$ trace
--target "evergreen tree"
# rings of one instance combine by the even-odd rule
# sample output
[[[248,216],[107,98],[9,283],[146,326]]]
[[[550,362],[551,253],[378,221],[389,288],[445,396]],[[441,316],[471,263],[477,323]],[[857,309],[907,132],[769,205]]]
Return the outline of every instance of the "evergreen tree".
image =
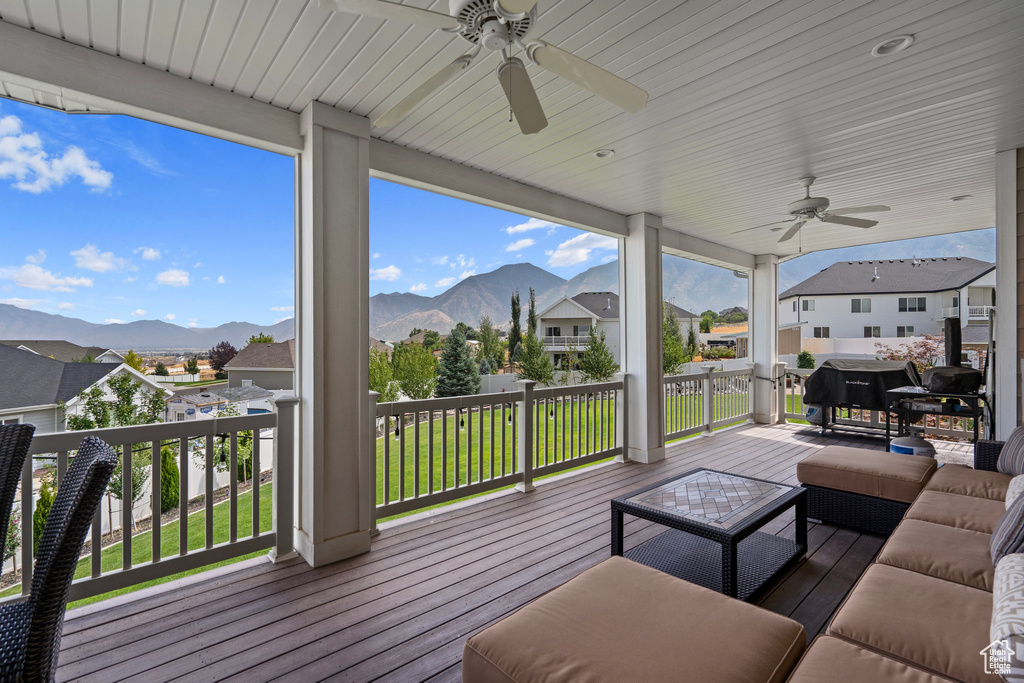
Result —
[[[446,340],[442,352],[439,367],[435,394],[439,397],[449,397],[475,394],[479,391],[481,383],[477,366],[473,360],[465,339],[457,330],[453,330]]]
[[[521,352],[522,336],[520,319],[521,315],[521,308],[519,291],[517,289],[511,298],[511,325],[508,337],[508,351],[510,364],[516,362],[518,356]]]
[[[484,375],[488,375],[492,373],[491,367],[489,362],[486,358],[482,358],[479,365],[479,374]]]
[[[668,375],[676,373],[684,363],[688,361],[681,334],[680,323],[673,307],[666,303],[663,306],[663,374]]]
[[[158,362],[155,369],[154,374],[158,376],[168,376],[169,374],[168,370],[163,362]]]
[[[527,335],[523,342],[519,360],[519,370],[518,374],[521,379],[527,379],[535,381],[541,384],[550,384],[554,382],[554,370],[551,359],[540,340],[534,335]]]
[[[688,331],[685,347],[686,356],[688,356],[691,360],[698,354],[699,348],[698,338],[691,319]]]
[[[585,383],[608,382],[620,367],[615,363],[613,355],[606,343],[606,336],[605,331],[590,335],[582,357],[577,364]]]
[[[54,484],[55,472],[52,467],[47,469],[42,478],[39,496],[36,502],[36,506],[33,516],[33,550],[37,551],[40,540],[45,527],[46,521],[55,499]]]
[[[532,336],[537,336],[538,321],[536,309],[536,303],[535,290],[531,287],[529,290],[529,302],[527,326],[527,335]]]
[[[173,447],[163,446],[161,450],[161,513],[165,513],[178,507],[179,501],[179,470]]]

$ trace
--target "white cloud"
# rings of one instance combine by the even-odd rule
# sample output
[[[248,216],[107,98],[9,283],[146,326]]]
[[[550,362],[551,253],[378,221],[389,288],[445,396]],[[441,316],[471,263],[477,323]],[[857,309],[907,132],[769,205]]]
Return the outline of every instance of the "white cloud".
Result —
[[[134,282],[138,280],[138,276],[132,276],[128,277],[125,277],[123,281],[126,283],[130,283]]]
[[[140,317],[146,315],[146,310],[140,308],[133,311],[131,315],[134,317]]]
[[[530,218],[524,223],[523,223],[505,228],[504,231],[509,234],[515,234],[538,229],[559,227],[557,224],[535,218]]]
[[[124,321],[120,319],[114,318],[107,318],[105,321],[106,324],[124,324]]]
[[[370,270],[370,280],[377,280],[396,281],[401,275],[401,269],[400,269],[394,265],[390,265],[383,268]]]
[[[226,281],[223,275],[219,275],[217,279],[217,284],[225,284]]]
[[[193,320],[194,321],[190,321],[187,326],[190,328],[193,328],[198,327],[198,323],[197,322]]]
[[[456,282],[457,278],[453,277],[448,277],[439,280],[435,283],[434,287],[449,287]]]
[[[79,249],[69,253],[75,257],[76,267],[100,273],[104,273],[111,270],[117,270],[122,268],[128,263],[125,259],[116,257],[112,252],[102,252],[94,245],[90,243]]]
[[[589,259],[593,250],[602,250],[617,249],[618,241],[614,238],[587,232],[561,243],[550,255],[547,265],[556,267],[563,266],[569,266],[585,262]]]
[[[161,251],[158,249],[150,247],[139,247],[132,252],[137,254],[141,252],[141,259],[148,261],[153,261],[161,259]]]
[[[196,262],[193,267],[194,269],[198,269],[199,268],[203,265],[202,262]]]
[[[165,168],[157,158],[145,151],[129,140],[122,137],[118,141],[110,140],[103,140],[103,141],[127,152],[130,158],[151,172],[156,175],[177,175],[175,172]]]
[[[427,287],[426,283],[421,283],[423,282],[412,285],[409,290],[411,292],[417,293],[425,291]]]
[[[616,260],[618,255],[612,254],[606,256],[601,259],[601,263],[609,263]]]
[[[165,315],[165,319],[169,321],[171,321],[175,320],[176,316],[175,314],[171,313]]]
[[[476,274],[476,269],[472,269],[470,270],[464,271],[460,274],[459,279],[460,281]]]
[[[286,317],[279,318],[275,320],[273,324],[276,324],[292,318],[292,316],[284,316]]]
[[[505,247],[504,251],[509,252],[519,251],[519,250],[535,245],[535,240],[531,238],[524,238],[509,244]]]
[[[169,269],[157,275],[155,279],[157,283],[165,285],[179,287],[189,285],[189,273],[179,269]]]
[[[448,258],[447,254],[442,256],[430,259],[430,262],[435,265],[446,265],[448,262]]]
[[[42,249],[38,249],[37,253],[26,256],[26,262],[34,264],[40,264],[45,261],[46,255],[46,251]]]
[[[0,304],[7,304],[26,309],[33,309],[39,306],[43,303],[42,300],[34,299],[12,298],[4,298],[0,300]]]
[[[65,149],[62,156],[52,156],[45,151],[42,141],[37,133],[23,133],[21,120],[14,116],[0,117],[0,178],[13,179],[15,189],[38,194],[62,185],[68,180],[76,177],[95,191],[102,191],[110,187],[113,177],[112,173],[104,170],[98,162],[89,158],[82,149],[76,146],[70,146]]]
[[[472,268],[476,265],[475,258],[471,257],[467,258],[462,254],[460,254],[450,261],[449,265],[453,268],[465,269]]]
[[[274,306],[269,310],[276,312],[290,312],[294,311],[294,306]]]
[[[44,291],[54,291],[71,292],[80,287],[92,287],[93,281],[89,278],[63,277],[46,270],[35,264],[25,264],[18,268],[12,267],[0,268],[0,279],[7,279],[22,287]]]
[[[76,306],[70,302],[62,302],[57,305],[59,310],[73,310]]]
[[[373,259],[377,259],[381,257],[381,253],[379,252],[374,252],[371,257]]]

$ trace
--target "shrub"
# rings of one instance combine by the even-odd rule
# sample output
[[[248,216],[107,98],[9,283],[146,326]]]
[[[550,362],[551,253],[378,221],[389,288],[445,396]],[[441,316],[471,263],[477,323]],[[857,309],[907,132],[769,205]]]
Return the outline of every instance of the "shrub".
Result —
[[[224,380],[228,379],[228,375],[226,372],[222,371],[217,371],[214,376],[216,380]]]
[[[45,527],[47,518],[55,498],[53,486],[53,474],[52,469],[43,475],[38,501],[36,503],[36,508],[33,514],[33,550],[38,552],[38,546]]]
[[[812,353],[807,350],[802,350],[797,357],[797,367],[801,369],[814,369],[816,362]]]
[[[179,501],[179,470],[176,460],[174,449],[165,445],[161,450],[161,513],[165,513],[178,507]]]

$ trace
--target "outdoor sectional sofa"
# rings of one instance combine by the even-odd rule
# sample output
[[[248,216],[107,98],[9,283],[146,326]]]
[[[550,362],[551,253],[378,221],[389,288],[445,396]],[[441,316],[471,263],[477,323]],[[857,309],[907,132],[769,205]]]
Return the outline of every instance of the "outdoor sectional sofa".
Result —
[[[837,611],[824,633],[807,646],[803,627],[791,619],[708,590],[617,556],[610,558],[469,639],[464,647],[463,678],[466,683],[548,681],[759,681],[805,683],[824,681],[999,681],[1001,677],[987,673],[982,652],[990,644],[994,572],[989,539],[1006,510],[1005,499],[1011,476],[995,471],[999,442],[978,442],[974,468],[949,464],[939,467],[929,458],[830,446],[799,464],[798,477],[811,492],[808,516],[877,532],[878,518],[893,533]]]

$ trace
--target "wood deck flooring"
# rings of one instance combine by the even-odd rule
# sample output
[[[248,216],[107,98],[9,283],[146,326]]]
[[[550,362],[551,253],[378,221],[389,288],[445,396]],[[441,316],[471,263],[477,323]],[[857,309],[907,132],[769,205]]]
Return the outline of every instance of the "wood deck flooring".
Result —
[[[750,425],[672,444],[664,461],[652,465],[610,464],[542,484],[531,494],[510,493],[384,528],[367,554],[316,570],[299,561],[274,565],[262,559],[69,612],[64,628],[58,680],[113,681],[261,681],[279,679],[302,681],[458,681],[464,639],[609,556],[610,520],[609,499],[699,465],[794,484],[796,462],[831,442],[878,450],[885,444],[879,439],[822,437],[797,425]],[[884,538],[812,523],[807,558],[760,592],[752,602],[801,622],[812,637],[820,631],[883,544]],[[627,516],[626,549],[661,532],[663,528]],[[768,530],[793,537],[792,511],[769,524]],[[943,446],[939,459],[963,460],[969,445]]]

